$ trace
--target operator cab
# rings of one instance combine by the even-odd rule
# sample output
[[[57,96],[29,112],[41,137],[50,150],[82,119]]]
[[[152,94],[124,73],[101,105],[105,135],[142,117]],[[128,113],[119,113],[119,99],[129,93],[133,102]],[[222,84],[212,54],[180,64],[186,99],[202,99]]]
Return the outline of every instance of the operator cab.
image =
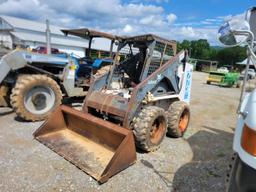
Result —
[[[126,88],[132,89],[138,84],[145,79],[154,72],[167,61],[176,54],[176,42],[167,40],[151,34],[136,36],[132,37],[124,38],[119,44],[117,52],[117,57],[121,54],[125,54],[126,58],[120,62],[116,59],[113,72],[109,78],[109,88],[113,90],[128,89]]]

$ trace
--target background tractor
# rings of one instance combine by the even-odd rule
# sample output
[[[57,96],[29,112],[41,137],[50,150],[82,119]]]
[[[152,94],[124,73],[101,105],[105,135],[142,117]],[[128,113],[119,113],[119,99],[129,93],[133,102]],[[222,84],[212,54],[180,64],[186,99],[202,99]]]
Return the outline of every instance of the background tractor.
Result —
[[[63,30],[64,33],[68,34],[77,35],[84,38],[89,38],[89,48],[84,58],[79,58],[74,56],[61,53],[57,53],[50,55],[18,50],[15,50],[3,56],[0,62],[0,89],[1,93],[0,98],[1,106],[6,106],[11,105],[18,116],[26,120],[35,121],[45,119],[52,112],[54,108],[61,104],[63,97],[83,97],[86,95],[90,85],[92,75],[97,76],[107,71],[112,61],[113,45],[120,37],[88,29],[80,29],[78,30]],[[98,37],[111,39],[110,52],[109,58],[99,59],[93,59],[90,57],[92,40]],[[83,36],[74,32],[83,31]]]
[[[239,73],[229,72],[225,72],[211,71],[207,79],[207,84],[211,84],[212,83],[216,84],[220,86],[227,87],[231,87],[235,85],[237,87],[239,87],[240,86],[239,81]]]
[[[149,34],[134,37],[124,38],[119,42],[117,52],[112,66],[110,72],[105,74],[94,80],[90,87],[83,106],[83,110],[79,111],[63,106],[59,107],[39,129],[34,134],[36,139],[47,146],[60,155],[94,177],[101,183],[107,181],[109,177],[124,169],[136,161],[135,143],[137,148],[148,152],[156,150],[160,145],[166,133],[171,136],[176,137],[181,137],[185,132],[188,126],[190,115],[189,103],[192,74],[192,66],[187,61],[187,55],[185,51],[176,54],[176,42],[167,40],[157,36]],[[122,49],[128,49],[129,53],[124,61],[119,62],[118,57]]]

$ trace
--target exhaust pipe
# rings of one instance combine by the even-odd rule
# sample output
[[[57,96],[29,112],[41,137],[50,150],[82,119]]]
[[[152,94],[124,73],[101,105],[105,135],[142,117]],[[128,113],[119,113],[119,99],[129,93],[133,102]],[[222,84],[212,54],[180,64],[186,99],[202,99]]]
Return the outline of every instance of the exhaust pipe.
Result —
[[[36,140],[37,140],[51,149],[64,158],[72,163],[76,166],[96,179],[100,183],[104,183],[112,176],[126,168],[136,161],[136,152],[133,135],[132,131],[118,126],[114,124],[86,113],[78,111],[66,106],[59,106],[53,113],[45,123],[37,130],[33,134]]]

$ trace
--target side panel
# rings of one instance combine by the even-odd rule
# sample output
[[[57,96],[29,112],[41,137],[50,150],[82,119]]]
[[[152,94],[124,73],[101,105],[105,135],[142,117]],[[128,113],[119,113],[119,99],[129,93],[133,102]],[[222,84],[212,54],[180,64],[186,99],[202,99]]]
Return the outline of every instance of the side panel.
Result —
[[[251,93],[246,95],[243,101],[242,106],[242,111],[245,112],[249,112],[247,116],[245,120],[240,114],[238,117],[238,121],[236,126],[234,139],[233,146],[234,151],[238,153],[243,162],[244,162],[255,169],[256,169],[256,157],[253,156],[249,154],[244,150],[243,149],[241,145],[241,139],[243,127],[245,123],[250,127],[254,127],[256,123],[255,116],[255,112],[254,112],[251,114],[249,114],[250,113],[249,108],[255,104],[256,96],[256,90],[255,90]]]
[[[149,91],[150,93],[152,89],[153,89],[165,78],[169,79],[174,89],[174,93],[172,94],[177,94],[180,92],[180,88],[178,86],[178,80],[177,71],[179,66],[183,64],[180,59],[180,55],[181,55],[185,52],[180,52],[180,53],[171,59],[163,65],[138,85],[135,88],[132,93],[132,95],[128,105],[128,109],[125,118],[124,122],[124,126],[128,128],[129,126],[129,122],[131,122],[138,108]]]
[[[251,13],[249,21],[251,31],[253,32],[255,40],[256,38],[256,21],[255,23],[256,19],[256,7],[255,7],[251,9]]]
[[[0,61],[0,83],[2,83],[2,82],[11,70],[20,69],[18,68],[23,68],[27,63],[27,62],[24,58],[22,54],[22,52],[18,51],[13,51],[3,56]]]
[[[85,96],[86,94],[87,93],[83,91],[83,88],[75,87],[75,83],[76,65],[72,62],[71,62],[64,68],[63,77],[63,85],[66,91],[68,96],[70,97],[77,96]]]
[[[65,65],[68,63],[68,59],[66,58],[62,58],[49,55],[45,55],[41,54],[33,53],[25,51],[23,51],[15,50],[3,56],[0,61],[0,84],[8,74],[10,70],[15,70],[20,69],[24,67],[28,64],[39,63],[43,63],[54,64]]]
[[[181,100],[189,104],[190,100],[191,90],[192,81],[192,77],[193,65],[192,65],[188,63],[186,63],[185,71],[183,75],[183,79],[180,81],[182,82],[181,86],[181,90],[179,94],[179,96],[180,100]]]
[[[1,60],[0,63],[0,83],[2,83],[2,82],[8,74],[10,72],[11,68],[4,60]]]

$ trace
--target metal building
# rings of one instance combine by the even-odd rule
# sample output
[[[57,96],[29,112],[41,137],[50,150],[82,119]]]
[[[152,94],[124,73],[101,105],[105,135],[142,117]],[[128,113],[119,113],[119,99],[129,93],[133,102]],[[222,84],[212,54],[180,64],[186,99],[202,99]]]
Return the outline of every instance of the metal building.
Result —
[[[8,16],[0,15],[0,45],[3,45],[8,48],[12,49],[18,46],[34,48],[40,46],[46,46],[46,37],[45,33],[46,29],[46,24],[29,20],[12,17]],[[60,30],[65,28],[52,25],[50,25],[51,39],[51,47],[56,48],[63,52],[69,53],[73,53],[82,57],[85,55],[85,51],[88,46],[88,40],[73,36],[65,36]],[[104,39],[100,39],[93,42],[92,47],[93,49],[105,51],[109,50],[108,41]]]

